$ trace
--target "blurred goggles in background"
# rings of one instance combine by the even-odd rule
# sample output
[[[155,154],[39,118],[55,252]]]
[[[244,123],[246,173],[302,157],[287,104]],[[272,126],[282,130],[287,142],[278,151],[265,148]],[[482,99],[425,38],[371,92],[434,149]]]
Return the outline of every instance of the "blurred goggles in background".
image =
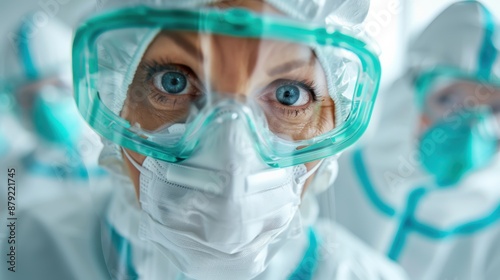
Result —
[[[482,78],[477,75],[471,75],[455,69],[447,68],[438,68],[423,74],[417,79],[416,86],[418,104],[424,113],[430,120],[435,121],[467,111],[474,111],[480,108],[485,108],[491,115],[500,116],[500,81]]]
[[[243,119],[254,141],[256,149],[268,165],[284,167],[311,161],[338,153],[356,141],[367,127],[378,88],[381,73],[378,59],[362,41],[336,30],[313,26],[277,15],[259,14],[243,9],[156,10],[145,7],[124,9],[91,18],[76,33],[73,51],[73,70],[77,104],[82,115],[98,133],[119,145],[160,160],[175,162],[188,158],[206,134],[208,125],[230,119]]]

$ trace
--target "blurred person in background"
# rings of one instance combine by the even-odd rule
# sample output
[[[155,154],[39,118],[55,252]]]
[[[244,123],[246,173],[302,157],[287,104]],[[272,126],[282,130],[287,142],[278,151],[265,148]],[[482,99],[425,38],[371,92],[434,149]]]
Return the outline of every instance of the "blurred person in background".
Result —
[[[8,103],[1,118],[0,135],[5,140],[6,156],[2,157],[2,182],[7,182],[7,169],[15,171],[9,173],[15,181],[15,189],[16,245],[16,272],[1,268],[0,279],[110,279],[103,260],[100,247],[99,222],[94,212],[95,205],[89,195],[88,186],[107,179],[106,172],[97,166],[97,158],[102,146],[97,135],[88,128],[78,112],[73,96],[71,68],[71,52],[72,30],[53,16],[43,24],[36,23],[33,14],[27,14],[11,34],[13,39],[4,41],[1,70],[2,91],[0,98]],[[11,245],[2,233],[2,252],[8,252]],[[2,219],[8,213],[2,209]],[[3,202],[5,192],[1,196]]]
[[[32,135],[33,149],[19,160],[19,165],[24,171],[42,178],[74,179],[87,177],[89,172],[102,172],[97,169],[97,156],[99,152],[99,147],[95,148],[96,143],[95,134],[85,126],[84,121],[76,114],[77,110],[75,103],[72,97],[71,62],[71,46],[72,30],[54,18],[42,25],[38,25],[33,19],[32,14],[28,14],[13,33],[13,40],[8,41],[3,50],[2,78],[4,91],[10,95],[8,99],[13,102],[12,111],[24,130]]]
[[[410,45],[407,70],[381,98],[381,119],[372,140],[343,156],[339,162],[340,168],[338,179],[329,194],[336,202],[336,214],[338,221],[373,247],[401,264],[413,279],[437,280],[446,279],[499,279],[500,271],[500,155],[499,150],[500,122],[500,29],[492,14],[478,1],[454,3],[443,11]]]

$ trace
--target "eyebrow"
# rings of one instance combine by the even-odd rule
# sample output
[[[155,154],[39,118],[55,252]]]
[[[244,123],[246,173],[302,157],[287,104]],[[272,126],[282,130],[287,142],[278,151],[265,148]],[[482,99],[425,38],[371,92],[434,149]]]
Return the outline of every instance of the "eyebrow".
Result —
[[[308,61],[304,59],[298,59],[290,61],[287,62],[272,68],[266,73],[270,76],[274,76],[279,74],[283,74],[289,72],[290,72],[298,68],[300,68],[307,64],[311,65],[316,56],[312,55],[311,54],[309,61]]]
[[[176,32],[172,32],[162,31],[160,35],[170,38],[185,51],[189,54],[190,54],[203,61],[203,54],[201,50],[197,47],[195,43],[190,40],[185,36],[183,36],[180,34]]]

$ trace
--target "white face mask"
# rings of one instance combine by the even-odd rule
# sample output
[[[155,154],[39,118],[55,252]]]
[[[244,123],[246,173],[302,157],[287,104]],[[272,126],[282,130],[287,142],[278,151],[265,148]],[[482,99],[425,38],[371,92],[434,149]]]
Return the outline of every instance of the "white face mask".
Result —
[[[286,240],[298,235],[302,230],[298,208],[300,204],[304,182],[315,172],[320,163],[308,172],[304,164],[286,168],[272,168],[266,165],[257,154],[243,122],[237,119],[215,124],[204,142],[199,144],[199,148],[191,157],[180,164],[174,164],[153,159],[148,157],[141,166],[124,150],[125,155],[140,172],[140,199],[142,211],[141,223],[139,233],[140,237],[152,241],[171,259],[174,264],[188,276],[197,279],[232,279],[239,278],[250,279],[261,273]]]

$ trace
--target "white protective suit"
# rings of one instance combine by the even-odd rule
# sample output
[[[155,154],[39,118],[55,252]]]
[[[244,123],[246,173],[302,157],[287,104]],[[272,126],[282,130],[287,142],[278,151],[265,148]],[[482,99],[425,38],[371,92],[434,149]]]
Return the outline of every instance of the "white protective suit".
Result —
[[[381,98],[382,107],[380,120],[372,141],[347,153],[339,161],[340,170],[338,178],[329,195],[336,201],[336,214],[339,222],[377,250],[398,262],[406,269],[412,279],[438,280],[445,279],[499,279],[500,271],[500,189],[498,185],[500,178],[500,154],[496,155],[487,167],[468,174],[456,184],[441,189],[424,170],[419,162],[418,141],[419,122],[422,114],[416,102],[414,79],[422,71],[437,66],[453,67],[469,73],[475,73],[486,69],[495,77],[499,77],[500,67],[497,54],[500,35],[491,15],[481,4],[472,1],[453,4],[438,16],[410,45],[409,56],[410,66],[407,71]]]
[[[324,161],[324,165],[319,168],[316,180],[310,187],[303,198],[300,213],[305,228],[304,233],[297,238],[288,240],[270,262],[266,270],[253,279],[282,279],[283,275],[289,275],[288,279],[357,279],[361,280],[380,279],[407,279],[405,272],[382,256],[377,254],[341,227],[330,220],[318,218],[319,212],[316,195],[325,190],[325,186],[332,182],[336,175],[336,156]],[[108,202],[98,204],[106,206],[101,218],[101,234],[103,255],[111,275],[116,279],[188,279],[154,244],[139,237],[139,227],[144,217],[131,181],[124,166],[122,150],[110,141],[103,139],[104,147],[100,157],[100,163],[112,172],[114,187]],[[268,1],[280,10],[293,17],[319,21],[324,20],[325,14],[346,24],[357,24],[364,19],[368,6],[367,1],[275,1]],[[134,40],[117,44],[117,48],[138,49]],[[102,185],[91,184],[92,194],[99,202]],[[190,5],[198,5],[213,2],[200,0],[187,2],[178,5],[184,8]],[[116,54],[137,60],[141,56],[131,52]],[[137,61],[119,61],[128,65],[137,65]],[[152,6],[161,5],[161,1],[150,1]],[[123,100],[114,102],[114,106],[123,106]],[[134,5],[135,1],[130,1],[126,5]],[[110,108],[118,112],[122,108]],[[144,51],[146,46],[139,46]],[[110,1],[109,5],[113,6],[114,2]]]

